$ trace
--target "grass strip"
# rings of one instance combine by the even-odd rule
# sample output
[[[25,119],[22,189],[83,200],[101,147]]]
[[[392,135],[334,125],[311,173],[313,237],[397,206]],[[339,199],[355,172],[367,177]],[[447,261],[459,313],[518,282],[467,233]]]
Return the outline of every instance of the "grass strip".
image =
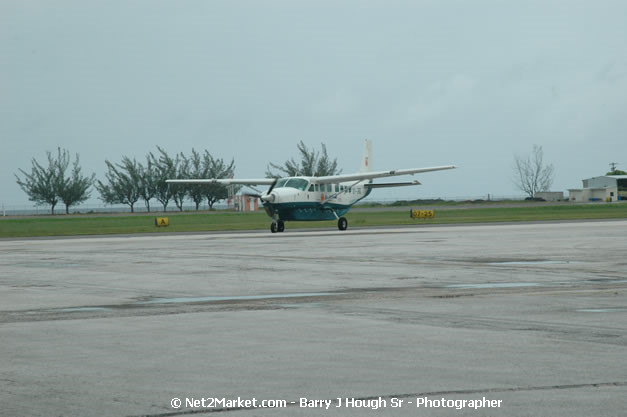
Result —
[[[103,215],[30,217],[22,218],[0,218],[0,238],[23,237],[152,233],[190,232],[195,231],[221,231],[269,229],[271,219],[263,212],[245,213],[223,212],[208,212],[203,213],[159,213],[151,215]],[[351,212],[346,216],[350,226],[376,226],[418,224],[445,224],[565,220],[588,219],[610,219],[627,218],[627,204],[587,204],[583,205],[566,205],[498,208],[490,207],[437,210],[434,219],[410,219],[409,208],[405,211],[365,210]],[[324,221],[322,222],[286,222],[286,229],[336,227],[336,221]],[[155,217],[168,217],[170,226],[161,228],[155,227]]]

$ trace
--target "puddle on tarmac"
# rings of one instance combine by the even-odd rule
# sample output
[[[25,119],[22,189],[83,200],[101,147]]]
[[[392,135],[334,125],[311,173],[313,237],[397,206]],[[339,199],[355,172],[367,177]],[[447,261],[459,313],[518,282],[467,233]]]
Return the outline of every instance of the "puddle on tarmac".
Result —
[[[447,285],[446,288],[478,289],[495,288],[506,288],[529,287],[538,286],[541,284],[535,283],[529,283],[522,282],[518,283],[491,283],[469,284],[459,284]]]
[[[133,304],[136,305],[166,304],[183,303],[193,303],[213,301],[248,300],[278,299],[283,298],[293,298],[306,297],[327,296],[340,295],[345,293],[322,293],[302,293],[280,294],[259,295],[245,296],[219,296],[197,297],[160,298],[156,298],[146,301],[139,301]],[[47,312],[58,313],[98,312],[106,312],[113,311],[119,307],[121,308],[129,306],[127,305],[104,307],[75,307],[59,308],[46,310]],[[35,314],[38,312],[29,312],[26,314]]]
[[[627,308],[625,307],[618,307],[614,308],[610,308],[592,309],[581,309],[575,310],[578,312],[600,313],[604,313],[623,312],[627,312]]]
[[[105,311],[109,311],[113,310],[111,308],[99,307],[73,307],[71,308],[66,308],[52,309],[48,311],[53,312],[92,312]]]
[[[486,264],[493,265],[544,265],[557,264],[555,265],[564,264],[570,264],[581,263],[578,261],[570,261],[548,260],[523,260],[519,261],[501,261],[489,262]]]
[[[159,304],[182,303],[192,303],[213,301],[252,300],[257,300],[281,298],[292,298],[307,297],[326,296],[339,295],[342,293],[293,293],[291,294],[276,294],[260,295],[238,296],[218,296],[196,297],[161,298],[156,298],[151,300],[138,302],[135,304]]]
[[[77,268],[86,265],[78,263],[60,262],[54,262],[36,261],[25,263],[17,263],[13,265],[23,267],[42,268]]]

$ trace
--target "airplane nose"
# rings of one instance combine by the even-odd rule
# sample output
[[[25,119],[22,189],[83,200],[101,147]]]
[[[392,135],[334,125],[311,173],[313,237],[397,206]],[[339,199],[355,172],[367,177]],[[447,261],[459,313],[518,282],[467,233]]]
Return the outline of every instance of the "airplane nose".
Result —
[[[273,203],[277,201],[277,194],[273,192],[271,194],[267,195],[261,196],[261,200],[265,202],[268,202]]]

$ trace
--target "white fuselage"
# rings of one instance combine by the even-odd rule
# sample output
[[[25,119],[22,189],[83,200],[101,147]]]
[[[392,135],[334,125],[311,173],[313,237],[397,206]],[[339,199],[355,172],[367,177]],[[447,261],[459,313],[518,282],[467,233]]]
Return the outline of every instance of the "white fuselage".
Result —
[[[320,184],[315,181],[315,177],[291,177],[279,179],[270,193],[262,196],[262,200],[268,214],[272,217],[277,217],[282,220],[331,220],[343,215],[357,202],[369,194],[370,190],[366,185],[369,181],[357,181],[337,183]]]

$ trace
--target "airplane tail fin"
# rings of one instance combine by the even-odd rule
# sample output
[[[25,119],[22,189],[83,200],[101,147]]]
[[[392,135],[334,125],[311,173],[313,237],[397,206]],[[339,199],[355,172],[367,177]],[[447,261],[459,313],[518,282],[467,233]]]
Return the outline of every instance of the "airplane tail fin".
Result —
[[[364,153],[363,158],[361,163],[360,172],[364,173],[366,172],[370,172],[372,171],[371,167],[372,161],[372,142],[366,138],[365,142]]]

